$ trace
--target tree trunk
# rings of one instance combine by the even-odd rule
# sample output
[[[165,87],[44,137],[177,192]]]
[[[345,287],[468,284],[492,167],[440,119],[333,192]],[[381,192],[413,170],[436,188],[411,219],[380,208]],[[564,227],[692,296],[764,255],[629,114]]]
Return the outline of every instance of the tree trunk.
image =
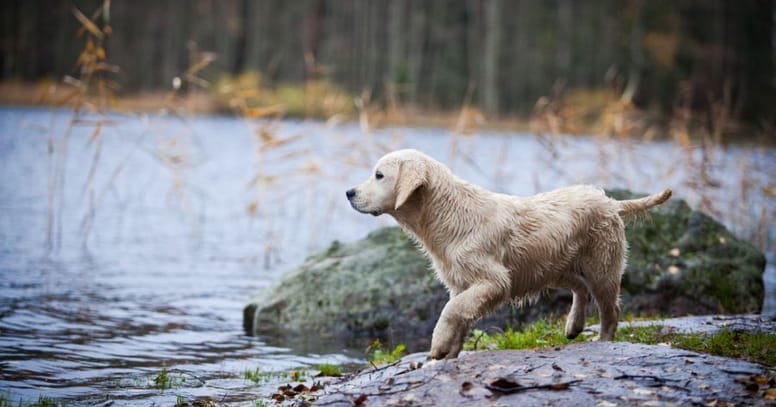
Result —
[[[501,0],[486,0],[485,5],[485,35],[483,51],[482,103],[487,112],[495,114],[499,113],[499,64],[501,40],[501,23],[500,19],[501,11]]]

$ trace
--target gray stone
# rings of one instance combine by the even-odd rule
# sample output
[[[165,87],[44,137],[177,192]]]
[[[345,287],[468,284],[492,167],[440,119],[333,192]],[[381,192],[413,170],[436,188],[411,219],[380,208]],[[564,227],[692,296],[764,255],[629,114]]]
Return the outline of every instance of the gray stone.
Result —
[[[692,316],[654,320],[642,320],[623,322],[619,322],[619,327],[636,327],[659,326],[666,328],[671,332],[679,334],[697,334],[712,335],[724,329],[735,332],[760,333],[776,333],[776,321],[772,317],[768,317],[758,314],[745,314],[743,315],[714,315]],[[600,328],[598,324],[589,327],[589,331],[596,334]]]
[[[394,343],[405,342],[412,350],[426,347],[437,317],[449,296],[435,277],[426,258],[399,228],[386,228],[371,233],[367,238],[351,244],[334,243],[326,250],[310,257],[304,264],[262,292],[244,310],[244,325],[247,332],[281,336],[286,334],[316,338],[382,338]],[[763,297],[762,275],[765,264],[764,256],[750,244],[737,239],[721,225],[702,213],[691,210],[684,201],[674,198],[641,219],[631,222],[626,231],[630,246],[629,266],[623,277],[622,305],[623,313],[673,315],[759,312]],[[567,290],[550,290],[537,303],[518,309],[507,305],[477,324],[481,328],[518,326],[552,314],[561,315],[569,311],[571,296]],[[619,200],[639,196],[625,191],[608,191]]]
[[[607,406],[624,405],[724,405],[728,403],[744,405],[772,405],[767,390],[772,387],[776,373],[774,369],[739,360],[707,355],[668,347],[620,342],[583,342],[561,347],[536,350],[463,352],[458,359],[426,363],[424,354],[409,355],[397,363],[365,370],[324,389],[314,405],[351,406],[354,400],[362,400],[364,405],[520,406],[531,405]]]

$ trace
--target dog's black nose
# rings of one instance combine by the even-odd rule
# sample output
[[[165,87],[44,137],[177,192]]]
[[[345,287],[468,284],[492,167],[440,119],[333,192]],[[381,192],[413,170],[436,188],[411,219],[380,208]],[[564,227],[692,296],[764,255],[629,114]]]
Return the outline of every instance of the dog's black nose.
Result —
[[[355,189],[350,189],[346,191],[346,195],[348,199],[350,199],[354,197],[356,193]]]

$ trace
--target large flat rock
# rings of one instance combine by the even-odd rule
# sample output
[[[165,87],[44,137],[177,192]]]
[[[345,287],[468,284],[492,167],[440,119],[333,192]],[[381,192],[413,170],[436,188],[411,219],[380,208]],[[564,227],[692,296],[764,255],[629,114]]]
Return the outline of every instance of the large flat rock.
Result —
[[[315,404],[331,406],[373,405],[508,406],[545,405],[593,406],[638,405],[724,405],[729,402],[738,405],[774,405],[768,398],[776,396],[772,389],[775,383],[776,369],[740,360],[701,354],[660,345],[647,345],[622,342],[609,343],[585,342],[562,347],[534,350],[465,352],[457,359],[426,363],[424,354],[412,354],[394,364],[365,370],[344,381],[326,387]]]

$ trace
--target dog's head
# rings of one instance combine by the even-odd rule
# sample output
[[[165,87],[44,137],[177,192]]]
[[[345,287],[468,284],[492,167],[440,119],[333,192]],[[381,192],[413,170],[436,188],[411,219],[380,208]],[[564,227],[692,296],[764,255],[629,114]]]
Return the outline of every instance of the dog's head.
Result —
[[[370,177],[363,183],[347,191],[346,195],[352,207],[362,213],[367,213],[377,216],[383,213],[389,213],[399,210],[416,190],[427,182],[429,157],[415,150],[408,149],[395,151],[385,155],[377,163]]]

